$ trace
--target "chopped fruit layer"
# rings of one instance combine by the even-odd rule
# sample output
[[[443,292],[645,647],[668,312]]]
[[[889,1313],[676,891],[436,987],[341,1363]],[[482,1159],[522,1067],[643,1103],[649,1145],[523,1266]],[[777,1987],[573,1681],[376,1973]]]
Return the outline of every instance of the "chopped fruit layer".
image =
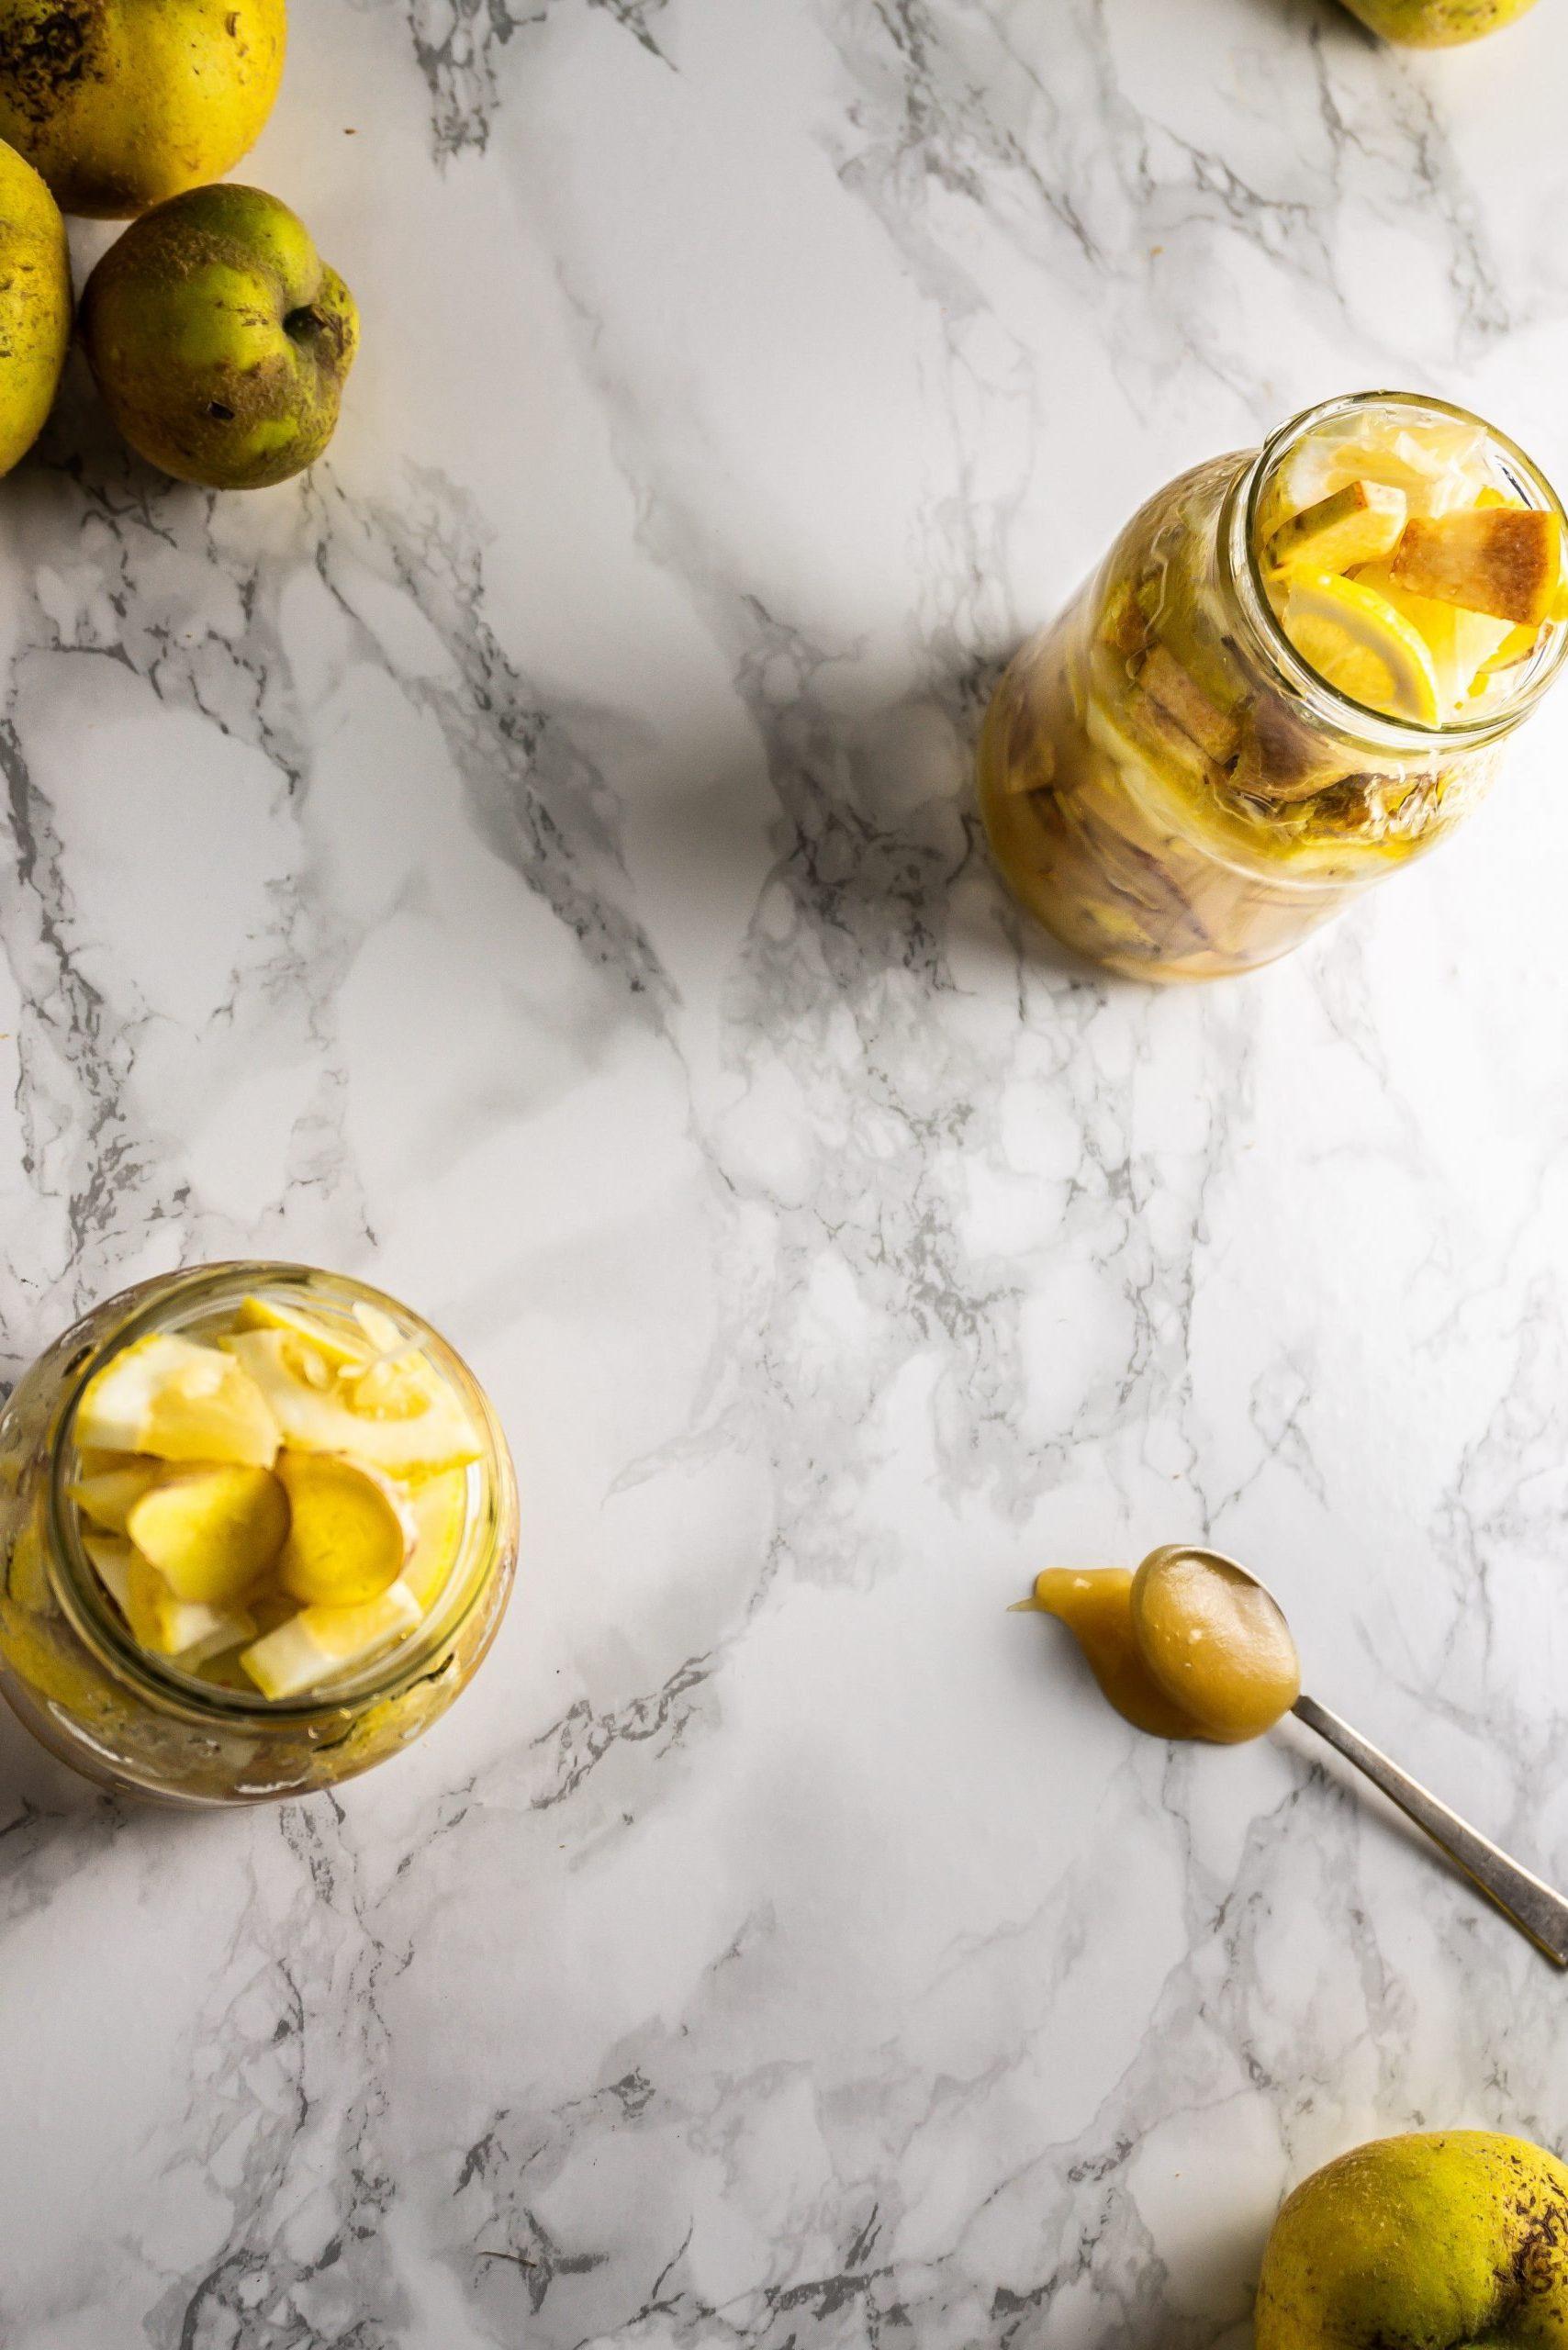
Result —
[[[1535,653],[1544,631],[1563,618],[1564,547],[1557,515],[1524,506],[1495,477],[1487,435],[1457,420],[1393,421],[1371,414],[1347,429],[1324,427],[1294,451],[1265,494],[1261,554],[1266,588],[1284,632],[1302,656],[1336,690],[1390,717],[1429,724],[1484,714],[1486,696],[1506,697],[1514,684],[1506,673]]]
[[[414,1631],[445,1594],[462,1555],[469,1521],[469,1465],[482,1456],[482,1442],[458,1396],[426,1351],[374,1306],[340,1328],[286,1301],[252,1295],[203,1340],[157,1335],[129,1346],[88,1382],[77,1409],[78,1472],[70,1493],[81,1515],[83,1549],[139,1646],[188,1672],[206,1666],[215,1684],[254,1688],[271,1701],[308,1694],[376,1660]]]

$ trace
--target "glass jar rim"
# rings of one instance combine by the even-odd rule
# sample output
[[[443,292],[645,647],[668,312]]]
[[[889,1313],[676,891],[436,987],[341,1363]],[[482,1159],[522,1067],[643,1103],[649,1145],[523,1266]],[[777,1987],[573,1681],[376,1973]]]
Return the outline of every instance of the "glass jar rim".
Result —
[[[1331,685],[1294,649],[1266,591],[1257,543],[1261,496],[1288,450],[1321,425],[1373,406],[1405,408],[1473,427],[1482,433],[1538,509],[1555,514],[1560,528],[1568,532],[1568,515],[1551,482],[1521,447],[1483,417],[1456,404],[1425,393],[1390,389],[1339,395],[1300,412],[1277,428],[1238,475],[1222,509],[1217,534],[1219,557],[1234,600],[1250,625],[1282,685],[1327,722],[1379,749],[1400,753],[1481,747],[1511,733],[1544,696],[1568,655],[1568,622],[1555,622],[1555,635],[1506,703],[1472,720],[1450,720],[1434,723],[1393,718],[1354,699]]]
[[[87,1382],[126,1347],[167,1326],[171,1297],[251,1291],[291,1281],[342,1283],[399,1323],[411,1320],[487,1438],[485,1469],[491,1549],[499,1551],[501,1528],[516,1494],[509,1447],[487,1394],[472,1371],[442,1335],[403,1302],[352,1275],[291,1260],[230,1259],[176,1270],[135,1286],[154,1292],[77,1366],[56,1419],[47,1470],[47,1518],[51,1561],[62,1571],[61,1600],[76,1633],[106,1669],[146,1696],[164,1714],[261,1733],[286,1723],[293,1729],[398,1696],[431,1672],[437,1655],[450,1649],[489,1588],[493,1561],[473,1577],[460,1609],[446,1617],[438,1608],[416,1638],[325,1692],[276,1700],[222,1688],[179,1673],[138,1645],[113,1607],[83,1547],[77,1509],[67,1490],[66,1463],[73,1447],[75,1416]]]

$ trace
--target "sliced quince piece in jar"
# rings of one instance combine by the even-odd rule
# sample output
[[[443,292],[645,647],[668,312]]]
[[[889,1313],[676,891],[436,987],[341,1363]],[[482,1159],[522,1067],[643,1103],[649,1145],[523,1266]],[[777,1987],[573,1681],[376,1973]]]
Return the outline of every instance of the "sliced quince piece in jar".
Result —
[[[372,1350],[363,1340],[289,1304],[253,1293],[242,1300],[234,1316],[237,1330],[273,1330],[287,1333],[316,1352],[330,1369],[368,1362]]]
[[[413,1545],[414,1527],[396,1489],[376,1470],[346,1457],[286,1449],[280,1453],[276,1472],[288,1498],[289,1524],[278,1568],[278,1582],[286,1592],[304,1604],[351,1607],[373,1600],[399,1578]]]
[[[415,1528],[414,1546],[402,1578],[425,1614],[447,1586],[461,1552],[468,1517],[468,1472],[458,1468],[430,1478],[409,1493],[408,1505]]]
[[[1510,623],[1456,605],[1417,595],[1395,578],[1391,565],[1368,566],[1359,576],[1360,584],[1385,599],[1403,615],[1426,644],[1437,680],[1440,713],[1452,713],[1468,696],[1480,671],[1510,633]]]
[[[134,1553],[133,1546],[124,1537],[108,1537],[84,1531],[82,1536],[82,1547],[100,1582],[121,1612],[129,1620],[129,1569]]]
[[[1226,774],[1171,713],[1138,683],[1120,696],[1114,717],[1103,700],[1091,700],[1084,725],[1091,741],[1117,766],[1136,799],[1140,799],[1150,765],[1210,792],[1222,788]],[[1113,821],[1106,811],[1097,806],[1092,814],[1096,824]]]
[[[1130,580],[1123,578],[1107,596],[1097,631],[1102,641],[1127,662],[1134,662],[1143,655],[1148,644],[1148,621]]]
[[[168,1474],[165,1464],[150,1457],[95,1452],[86,1457],[92,1462],[114,1462],[114,1466],[83,1466],[83,1472],[70,1487],[70,1496],[81,1512],[96,1526],[112,1534],[124,1534],[129,1508],[161,1478]]]
[[[1439,692],[1430,652],[1419,632],[1388,599],[1360,580],[1311,573],[1290,576],[1280,616],[1286,636],[1308,666],[1333,689],[1360,704],[1394,718],[1434,724],[1439,716]]]
[[[1541,627],[1520,624],[1510,629],[1495,651],[1481,664],[1477,677],[1472,684],[1471,692],[1475,691],[1477,683],[1525,660],[1534,653],[1541,638]]]
[[[115,1355],[86,1385],[77,1407],[74,1433],[80,1446],[152,1454],[165,1460],[215,1461],[269,1468],[279,1445],[279,1428],[265,1399],[243,1366],[224,1352],[167,1333],[140,1339]]]
[[[122,1613],[138,1645],[151,1653],[174,1658],[188,1667],[241,1644],[255,1633],[254,1619],[244,1610],[182,1600],[131,1543],[110,1538],[85,1536],[82,1544],[97,1575]]]
[[[280,1331],[235,1332],[221,1342],[244,1367],[265,1397],[281,1427],[286,1445],[296,1450],[348,1454],[391,1475],[427,1474],[481,1458],[483,1445],[468,1416],[433,1366],[422,1356],[394,1358],[390,1365],[373,1361],[363,1373],[342,1375],[324,1392],[307,1383],[292,1368],[288,1351],[297,1343]]]
[[[1342,752],[1336,753],[1332,739],[1274,694],[1260,691],[1247,717],[1241,746],[1231,775],[1235,789],[1280,808],[1310,799],[1341,782],[1350,770]]]
[[[1272,533],[1264,549],[1265,564],[1279,571],[1305,567],[1326,573],[1342,573],[1361,564],[1382,560],[1391,554],[1406,526],[1409,508],[1404,492],[1396,487],[1357,479],[1299,512]]]
[[[1150,652],[1138,675],[1139,687],[1216,765],[1225,766],[1235,755],[1239,738],[1239,724],[1232,712],[1213,701],[1164,644],[1157,644]]]
[[[1394,579],[1413,593],[1518,624],[1538,624],[1548,617],[1562,575],[1562,531],[1554,516],[1541,509],[1502,508],[1410,520],[1392,559]]]
[[[181,1599],[220,1606],[241,1599],[276,1561],[289,1530],[289,1504],[278,1476],[269,1470],[230,1464],[213,1464],[182,1470],[154,1484],[137,1500],[128,1515],[125,1532]]]
[[[1479,426],[1433,420],[1417,428],[1403,427],[1391,433],[1385,425],[1365,424],[1347,434],[1323,431],[1307,435],[1288,459],[1276,486],[1276,502],[1287,513],[1301,512],[1358,479],[1395,487],[1405,493],[1410,515],[1436,515],[1473,507],[1491,479],[1487,435]]]
[[[271,1701],[293,1697],[370,1662],[419,1626],[422,1612],[405,1583],[396,1581],[375,1598],[361,1606],[338,1607],[307,1606],[243,1651],[239,1661],[257,1688]]]

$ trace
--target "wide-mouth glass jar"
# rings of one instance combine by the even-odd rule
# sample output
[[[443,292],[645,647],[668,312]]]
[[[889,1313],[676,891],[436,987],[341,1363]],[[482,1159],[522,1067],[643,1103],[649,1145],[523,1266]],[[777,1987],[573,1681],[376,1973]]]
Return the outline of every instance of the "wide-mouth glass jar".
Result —
[[[1024,905],[1070,948],[1128,975],[1166,981],[1238,973],[1280,957],[1371,883],[1433,846],[1476,804],[1496,774],[1503,743],[1553,681],[1568,646],[1568,606],[1560,591],[1532,630],[1407,594],[1387,561],[1351,563],[1339,576],[1308,582],[1327,610],[1302,630],[1272,561],[1293,481],[1383,508],[1442,518],[1459,495],[1480,509],[1508,509],[1506,529],[1534,531],[1516,515],[1545,516],[1561,547],[1563,510],[1545,476],[1510,441],[1465,410],[1413,394],[1369,393],[1325,403],[1285,424],[1261,449],[1215,458],[1178,478],[1141,508],[1069,610],[1014,656],[989,709],[978,758],[981,812],[1002,876]],[[1367,673],[1367,612],[1373,620],[1372,654],[1420,671],[1409,707],[1374,706],[1353,688]],[[1436,450],[1462,484],[1424,478],[1425,452]],[[1339,658],[1330,676],[1307,654],[1327,643]],[[1434,641],[1410,645],[1412,612]]]
[[[21,1378],[0,1416],[0,1690],[23,1724],[60,1758],[102,1785],[169,1803],[214,1807],[294,1796],[338,1784],[397,1752],[435,1722],[472,1677],[496,1632],[513,1582],[518,1504],[508,1445],[482,1387],[431,1326],[397,1301],[349,1278],[290,1263],[229,1262],[158,1276],[102,1303],[61,1336]],[[151,1338],[219,1344],[242,1315],[276,1317],[265,1342],[296,1351],[286,1360],[325,1385],[315,1346],[289,1333],[313,1330],[357,1364],[370,1328],[386,1361],[417,1363],[420,1379],[465,1431],[461,1466],[445,1472],[441,1574],[397,1639],[357,1664],[320,1673],[299,1694],[267,1696],[230,1656],[202,1660],[150,1652],[105,1581],[106,1554],[132,1545],[97,1535],[75,1495],[90,1489],[84,1472],[125,1457],[88,1452],[80,1440],[85,1393]],[[203,1463],[149,1463],[157,1474],[171,1466],[201,1478]],[[422,1500],[417,1466],[401,1489]],[[384,1413],[404,1408],[394,1382]],[[411,1453],[394,1416],[383,1422]]]

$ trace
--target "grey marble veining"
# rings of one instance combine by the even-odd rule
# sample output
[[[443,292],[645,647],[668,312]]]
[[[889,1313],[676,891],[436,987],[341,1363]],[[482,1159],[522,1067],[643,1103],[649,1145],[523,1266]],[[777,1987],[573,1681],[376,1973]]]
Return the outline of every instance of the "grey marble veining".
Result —
[[[37,458],[3,485],[3,1304],[9,1375],[84,1302],[161,1265],[254,1248],[365,1270],[431,1314],[476,1361],[510,1429],[524,1487],[524,1567],[498,1649],[456,1712],[407,1758],[330,1800],[194,1825],[100,1799],[0,1723],[0,2340],[21,2350],[1213,2350],[1244,2344],[1255,2259],[1280,2192],[1314,2162],[1384,2126],[1497,2122],[1561,2143],[1567,2027],[1558,1978],[1290,1730],[1249,1751],[1170,1754],[1109,1718],[1051,1628],[1004,1614],[1036,1568],[1203,1534],[1258,1563],[1288,1600],[1316,1689],[1545,1872],[1568,1880],[1563,1529],[1568,1503],[1568,982],[1560,965],[1568,710],[1543,714],[1467,836],[1249,984],[1153,994],[1070,969],[1016,918],[987,867],[967,788],[971,738],[995,667],[1161,477],[1332,391],[1393,380],[1473,403],[1568,476],[1563,19],[1554,6],[1466,54],[1402,59],[1317,0],[297,0],[283,100],[246,173],[297,205],[362,301],[365,345],[331,453],[306,483],[232,501],[170,487],[116,449],[77,380]]]

